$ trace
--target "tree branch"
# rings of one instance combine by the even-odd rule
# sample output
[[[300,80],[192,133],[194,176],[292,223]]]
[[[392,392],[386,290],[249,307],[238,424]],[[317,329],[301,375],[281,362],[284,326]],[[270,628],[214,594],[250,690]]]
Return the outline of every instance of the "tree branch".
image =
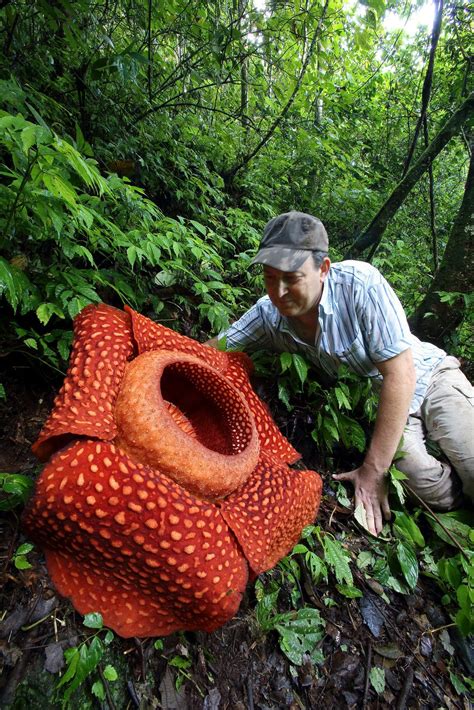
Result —
[[[430,53],[428,65],[423,85],[422,94],[422,102],[420,114],[416,125],[414,134],[405,163],[402,175],[402,179],[406,175],[410,166],[416,146],[420,130],[427,112],[431,92],[435,55],[440,34],[443,8],[443,0],[439,0],[436,4],[436,11],[433,26]]]
[[[273,135],[275,131],[286,116],[294,102],[302,83],[319,37],[322,24],[329,4],[329,0],[325,0],[324,7],[312,40],[301,69],[298,79],[291,95],[283,109],[273,122],[258,144],[246,155],[241,159],[239,163],[223,174],[224,179],[231,182],[235,175],[253,159],[267,143]]]
[[[404,201],[420,177],[426,170],[434,159],[447,144],[452,137],[457,134],[462,126],[470,117],[474,109],[474,92],[472,92],[463,103],[451,116],[416,162],[409,170],[404,178],[399,182],[366,229],[357,238],[350,248],[345,258],[352,258],[369,247],[380,242],[390,220]]]

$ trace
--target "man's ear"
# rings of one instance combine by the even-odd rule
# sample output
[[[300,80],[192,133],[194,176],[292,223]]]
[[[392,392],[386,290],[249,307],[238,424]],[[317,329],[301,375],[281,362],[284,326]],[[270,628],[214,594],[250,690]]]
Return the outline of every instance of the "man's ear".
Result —
[[[320,274],[321,282],[325,280],[329,272],[331,263],[329,257],[325,257],[322,262],[320,268]]]

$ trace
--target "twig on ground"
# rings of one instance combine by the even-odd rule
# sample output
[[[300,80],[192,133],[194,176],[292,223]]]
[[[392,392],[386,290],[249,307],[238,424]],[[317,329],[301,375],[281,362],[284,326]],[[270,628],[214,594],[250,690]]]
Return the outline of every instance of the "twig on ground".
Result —
[[[133,683],[131,680],[127,681],[127,688],[132,701],[136,708],[139,708],[140,704],[140,700],[139,699]]]
[[[136,646],[139,651],[141,663],[141,671],[142,679],[141,677],[142,682],[146,682],[146,668],[145,659],[142,642],[138,638],[134,637],[134,641]]]
[[[98,670],[99,676],[103,685],[110,710],[117,710],[116,706],[113,700],[110,692],[110,688],[107,680],[104,675],[102,668],[99,663]]]
[[[402,482],[404,486],[410,494],[414,496],[425,509],[430,513],[446,534],[452,541],[454,545],[458,548],[467,561],[470,562],[470,559],[466,553],[462,546],[459,542],[446,527],[439,518],[436,514],[430,507],[411,487],[407,485],[405,481]]]
[[[247,686],[248,706],[248,710],[254,710],[253,689],[251,678],[249,677],[247,680]]]
[[[367,644],[366,667],[365,681],[363,698],[362,705],[363,710],[367,707],[367,703],[369,690],[370,674],[372,663],[372,648],[370,639]]]
[[[405,710],[406,705],[407,701],[413,682],[414,674],[413,670],[410,666],[407,671],[404,683],[397,702],[396,710]]]

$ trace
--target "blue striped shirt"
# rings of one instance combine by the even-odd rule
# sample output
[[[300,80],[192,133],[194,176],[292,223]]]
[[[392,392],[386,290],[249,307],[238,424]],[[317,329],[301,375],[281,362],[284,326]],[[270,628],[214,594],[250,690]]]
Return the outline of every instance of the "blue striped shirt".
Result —
[[[375,365],[397,355],[409,348],[412,350],[416,372],[416,389],[410,408],[410,413],[416,412],[423,401],[432,372],[447,354],[432,344],[421,341],[410,332],[405,313],[397,296],[379,271],[368,263],[356,261],[344,261],[332,264],[325,282],[318,314],[320,328],[313,345],[307,344],[295,333],[286,317],[282,316],[267,296],[262,298],[225,332],[227,349],[237,349],[252,352],[259,350],[268,350],[303,354],[307,360],[332,377],[336,377],[339,366],[344,364],[353,372],[362,376],[372,378],[379,385],[383,378]]]

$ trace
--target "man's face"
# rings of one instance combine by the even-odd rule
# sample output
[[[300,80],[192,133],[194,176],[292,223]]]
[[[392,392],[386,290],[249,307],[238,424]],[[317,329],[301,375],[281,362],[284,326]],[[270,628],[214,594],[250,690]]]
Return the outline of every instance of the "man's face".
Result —
[[[290,272],[285,272],[266,265],[263,270],[266,290],[272,302],[283,316],[297,318],[303,316],[311,311],[319,302],[323,288],[323,283],[329,270],[330,262],[326,257],[321,267],[316,267],[311,254],[298,271]]]

